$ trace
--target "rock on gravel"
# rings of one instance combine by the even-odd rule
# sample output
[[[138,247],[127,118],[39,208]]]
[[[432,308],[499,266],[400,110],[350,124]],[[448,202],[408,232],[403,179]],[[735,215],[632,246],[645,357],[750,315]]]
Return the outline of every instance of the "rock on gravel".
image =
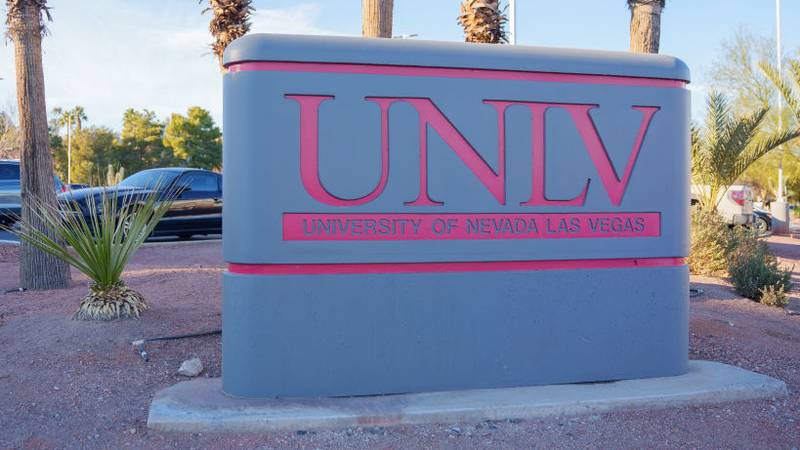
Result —
[[[189,377],[195,377],[201,373],[203,369],[202,361],[197,357],[190,359],[183,362],[178,370],[178,374]]]

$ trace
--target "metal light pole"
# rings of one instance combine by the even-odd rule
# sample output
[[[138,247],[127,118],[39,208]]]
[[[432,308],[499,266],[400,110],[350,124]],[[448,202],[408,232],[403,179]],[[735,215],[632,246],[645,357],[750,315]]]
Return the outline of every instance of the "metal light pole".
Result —
[[[781,36],[781,0],[776,0],[776,63],[778,74],[782,76],[782,59]],[[779,161],[778,188],[777,196],[779,201],[785,202],[785,190],[782,167],[782,154]],[[782,112],[783,106],[782,95],[778,95],[778,108],[779,118],[778,116],[779,131],[782,131]],[[778,151],[782,153],[781,146]]]
[[[781,145],[778,150],[780,153],[780,157],[778,171],[778,187],[775,201],[771,203],[770,208],[773,220],[773,231],[777,234],[788,234],[790,230],[790,226],[791,220],[788,205],[785,194],[785,186],[782,167],[783,150]],[[781,36],[781,0],[776,0],[776,63],[778,75],[782,77],[782,59]],[[780,92],[778,98],[778,110],[779,116],[778,121],[779,131],[783,128],[782,118],[783,102]]]
[[[509,18],[510,38],[509,43],[512,45],[516,45],[516,39],[517,35],[516,30],[516,0],[509,0]]]
[[[67,113],[68,127],[67,126],[68,138],[68,151],[67,158],[68,156],[67,179],[67,184],[71,184],[71,113]]]

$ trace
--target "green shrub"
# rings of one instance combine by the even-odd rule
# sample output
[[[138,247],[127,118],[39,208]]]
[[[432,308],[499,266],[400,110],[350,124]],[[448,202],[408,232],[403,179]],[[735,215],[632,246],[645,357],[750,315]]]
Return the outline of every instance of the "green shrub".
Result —
[[[687,260],[691,273],[700,275],[713,276],[725,276],[728,268],[728,255],[734,245],[733,235],[730,229],[715,211],[706,210],[698,207],[693,207],[691,213],[691,243],[690,250]]]
[[[785,293],[791,286],[791,270],[782,270],[778,265],[777,259],[769,250],[766,243],[756,237],[754,233],[746,230],[737,230],[734,234],[734,246],[728,257],[728,270],[732,284],[738,293],[753,300],[760,301],[766,291],[768,296],[765,300],[776,305],[784,301],[781,296],[785,297]]]
[[[761,303],[768,306],[774,306],[782,308],[788,305],[789,299],[782,286],[777,287],[775,286],[768,286],[760,290],[761,295],[760,300]]]

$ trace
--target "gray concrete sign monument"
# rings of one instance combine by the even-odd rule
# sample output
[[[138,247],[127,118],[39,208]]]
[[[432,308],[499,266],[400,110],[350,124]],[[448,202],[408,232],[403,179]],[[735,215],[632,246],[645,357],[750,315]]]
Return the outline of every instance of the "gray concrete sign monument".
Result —
[[[253,35],[235,41],[226,52],[224,90],[224,244],[223,391],[232,396],[250,398],[340,396],[489,388],[671,376],[686,373],[688,365],[688,272],[683,259],[688,251],[689,71],[681,61],[667,56],[520,47],[305,36]]]

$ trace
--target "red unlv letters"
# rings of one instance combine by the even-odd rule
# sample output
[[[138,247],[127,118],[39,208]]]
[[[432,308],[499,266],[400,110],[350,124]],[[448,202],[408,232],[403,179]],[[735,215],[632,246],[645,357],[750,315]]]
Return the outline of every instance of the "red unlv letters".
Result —
[[[378,183],[372,191],[359,198],[345,199],[332,195],[322,184],[319,174],[319,107],[323,102],[333,100],[333,96],[311,95],[285,95],[286,98],[297,102],[300,107],[300,165],[302,182],[308,193],[319,202],[335,206],[354,206],[368,203],[380,196],[386,185],[389,175],[389,109],[395,102],[405,102],[415,109],[419,117],[420,143],[419,192],[417,198],[405,204],[412,206],[443,205],[443,202],[431,198],[428,189],[427,135],[429,127],[437,132],[501,206],[506,204],[505,135],[505,111],[511,105],[523,105],[530,110],[532,117],[532,184],[530,197],[520,204],[524,206],[580,206],[584,204],[589,187],[588,179],[580,195],[570,199],[548,199],[545,192],[545,114],[549,108],[561,108],[570,114],[612,204],[620,205],[649,126],[659,106],[633,106],[642,116],[634,143],[621,178],[616,171],[590,114],[599,105],[593,104],[553,103],[518,101],[484,100],[484,104],[494,107],[498,118],[498,168],[493,170],[488,164],[431,100],[427,98],[367,97],[366,101],[372,102],[379,106],[381,117],[381,175]]]

